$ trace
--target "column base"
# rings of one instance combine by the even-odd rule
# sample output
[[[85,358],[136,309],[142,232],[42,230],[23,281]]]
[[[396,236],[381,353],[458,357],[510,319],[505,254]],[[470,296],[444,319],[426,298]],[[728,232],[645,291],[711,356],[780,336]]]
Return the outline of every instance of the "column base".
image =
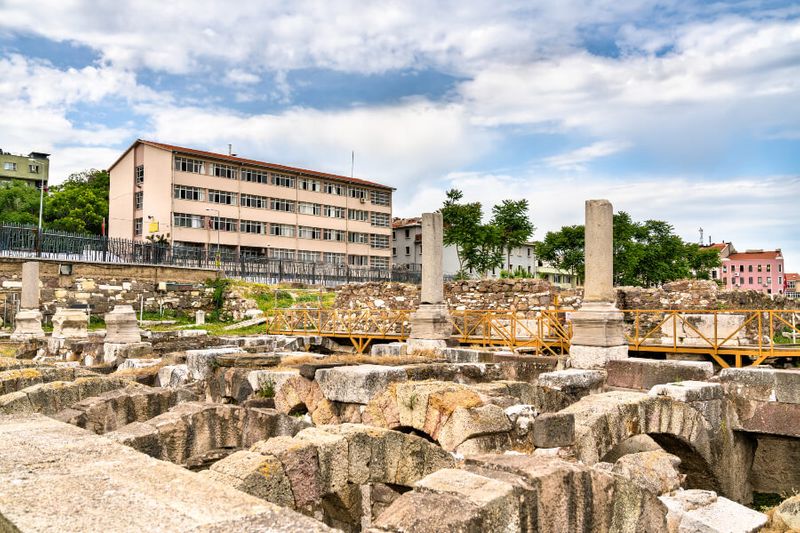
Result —
[[[572,368],[585,369],[604,369],[609,360],[627,359],[628,355],[628,345],[608,346],[588,346],[571,344],[569,352],[569,360]]]
[[[443,355],[444,351],[447,347],[447,341],[440,339],[421,339],[409,338],[406,343],[406,355]]]
[[[601,302],[587,302],[579,310],[573,314],[571,318],[573,329],[572,344],[582,346],[614,347],[626,344],[623,325],[623,313],[617,309],[613,303]]]
[[[42,328],[42,313],[38,310],[22,309],[16,314],[15,321],[15,329],[10,338],[13,341],[23,341],[31,339],[44,339],[46,335]]]
[[[449,340],[452,335],[452,324],[447,306],[443,304],[423,304],[411,315],[410,334],[409,339],[441,340],[445,341]]]

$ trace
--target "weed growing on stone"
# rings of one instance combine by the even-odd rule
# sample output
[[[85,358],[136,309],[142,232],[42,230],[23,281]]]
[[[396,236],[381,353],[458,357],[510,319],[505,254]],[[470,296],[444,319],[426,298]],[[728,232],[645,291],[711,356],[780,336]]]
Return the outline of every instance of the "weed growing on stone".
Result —
[[[274,398],[275,394],[275,383],[270,379],[268,379],[262,382],[261,382],[259,390],[257,391],[257,395],[262,398],[269,399]]]

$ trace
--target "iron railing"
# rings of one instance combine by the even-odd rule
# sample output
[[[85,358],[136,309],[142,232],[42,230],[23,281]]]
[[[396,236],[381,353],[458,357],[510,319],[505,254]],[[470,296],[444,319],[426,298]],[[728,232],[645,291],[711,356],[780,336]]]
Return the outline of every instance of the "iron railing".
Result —
[[[0,255],[6,256],[80,262],[156,265],[222,270],[226,276],[264,283],[297,282],[317,285],[332,286],[355,282],[382,281],[393,281],[419,284],[421,278],[419,272],[402,268],[384,268],[358,267],[341,264],[301,261],[262,256],[252,256],[224,250],[217,251],[191,247],[115,238],[50,230],[44,230],[40,233],[36,227],[0,222]]]

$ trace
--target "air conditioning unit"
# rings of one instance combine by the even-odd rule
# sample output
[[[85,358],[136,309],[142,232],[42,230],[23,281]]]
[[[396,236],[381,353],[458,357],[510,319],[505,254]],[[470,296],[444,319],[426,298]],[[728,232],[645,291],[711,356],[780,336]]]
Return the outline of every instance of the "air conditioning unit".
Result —
[[[366,203],[366,199],[365,197],[361,197],[359,200],[362,204]]]

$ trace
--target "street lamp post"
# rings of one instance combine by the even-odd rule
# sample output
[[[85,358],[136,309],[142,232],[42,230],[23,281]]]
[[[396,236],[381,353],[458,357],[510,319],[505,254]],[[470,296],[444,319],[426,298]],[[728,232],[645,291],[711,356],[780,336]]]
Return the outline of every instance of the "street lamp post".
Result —
[[[220,254],[220,212],[218,209],[210,208],[206,208],[206,211],[212,212],[216,212],[217,220],[218,218],[217,225],[217,239],[216,260],[216,267],[220,268],[221,263]]]

